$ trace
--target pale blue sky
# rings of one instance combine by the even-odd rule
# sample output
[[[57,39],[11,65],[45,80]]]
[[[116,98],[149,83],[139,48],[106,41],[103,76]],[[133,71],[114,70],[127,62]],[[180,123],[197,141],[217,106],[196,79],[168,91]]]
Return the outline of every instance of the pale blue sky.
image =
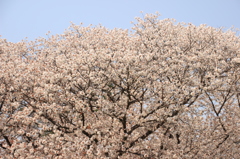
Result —
[[[159,19],[172,18],[177,19],[177,22],[190,22],[195,25],[204,24],[215,27],[224,27],[228,29],[233,26],[240,29],[240,0],[0,0],[0,35],[9,41],[14,42],[20,41],[28,36],[28,40],[33,40],[39,37],[46,37],[46,33],[50,30],[52,35],[64,33],[62,32],[70,26],[70,21],[76,24],[83,22],[85,27],[90,24],[96,25],[101,24],[109,29],[116,28],[130,29],[132,26],[131,21],[134,21],[134,17],[144,17],[140,12],[149,13],[154,13],[157,11],[162,15]]]

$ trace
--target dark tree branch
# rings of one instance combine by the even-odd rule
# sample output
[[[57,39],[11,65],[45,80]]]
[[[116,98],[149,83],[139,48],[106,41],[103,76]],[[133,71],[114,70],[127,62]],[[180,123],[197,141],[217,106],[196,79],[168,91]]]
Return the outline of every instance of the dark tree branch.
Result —
[[[3,136],[8,145],[11,146],[12,145],[7,136]]]

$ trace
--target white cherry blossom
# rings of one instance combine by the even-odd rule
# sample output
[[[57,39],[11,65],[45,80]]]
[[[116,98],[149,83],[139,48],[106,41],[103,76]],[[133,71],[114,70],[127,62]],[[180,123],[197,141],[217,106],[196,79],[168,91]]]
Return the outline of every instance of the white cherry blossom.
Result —
[[[91,27],[93,26],[84,27],[73,24],[63,34],[52,36],[47,39],[40,38],[30,42],[24,41],[17,43],[12,43],[0,38],[0,155],[4,158],[142,158],[239,158],[240,120],[240,69],[239,64],[240,40],[236,33],[231,31],[225,31],[205,25],[196,26],[192,24],[178,23],[172,19],[158,20],[159,14],[147,14],[144,19],[138,18],[131,31],[120,29],[108,29],[102,26]]]

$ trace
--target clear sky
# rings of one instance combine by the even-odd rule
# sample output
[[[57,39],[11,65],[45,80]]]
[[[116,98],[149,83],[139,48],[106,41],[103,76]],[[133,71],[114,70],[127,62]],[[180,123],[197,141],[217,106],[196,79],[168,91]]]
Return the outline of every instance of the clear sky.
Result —
[[[130,29],[132,26],[131,21],[134,21],[134,17],[142,17],[146,13],[154,13],[157,11],[162,15],[159,19],[172,18],[177,19],[177,22],[190,22],[195,25],[204,24],[215,27],[224,27],[227,29],[233,26],[240,29],[240,0],[0,0],[0,35],[8,41],[13,42],[17,42],[28,36],[28,40],[33,40],[39,37],[46,37],[46,32],[51,31],[51,35],[58,34],[62,34],[70,25],[70,21],[76,24],[83,22],[84,26],[88,26],[90,24],[96,25],[100,24],[110,29],[117,28]],[[143,14],[139,12],[141,11],[145,12]]]

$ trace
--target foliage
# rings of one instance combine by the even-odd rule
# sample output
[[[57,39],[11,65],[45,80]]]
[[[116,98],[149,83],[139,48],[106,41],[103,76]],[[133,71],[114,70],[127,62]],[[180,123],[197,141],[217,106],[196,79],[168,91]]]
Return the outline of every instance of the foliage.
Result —
[[[240,140],[240,39],[234,32],[214,28],[204,25],[196,26],[192,24],[176,23],[172,19],[158,20],[158,15],[149,15],[143,19],[137,18],[137,22],[132,29],[132,31],[119,29],[110,30],[101,26],[93,27],[81,27],[73,24],[64,34],[52,36],[47,39],[41,38],[30,42],[24,41],[16,43],[11,43],[1,38],[0,45],[0,151],[3,158],[92,158],[219,158],[239,158]]]

